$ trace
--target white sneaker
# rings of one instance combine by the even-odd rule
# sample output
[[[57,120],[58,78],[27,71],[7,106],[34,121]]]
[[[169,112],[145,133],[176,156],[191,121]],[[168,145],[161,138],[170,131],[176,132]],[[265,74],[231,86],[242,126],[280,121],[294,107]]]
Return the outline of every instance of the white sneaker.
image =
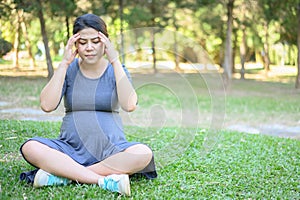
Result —
[[[66,185],[70,183],[72,181],[66,178],[56,176],[49,173],[41,169],[39,169],[36,174],[34,180],[33,187],[37,188],[45,186],[56,185]]]
[[[117,192],[121,194],[126,194],[124,195],[130,196],[131,195],[130,186],[129,177],[127,174],[123,174],[117,175],[118,174],[114,174],[112,175],[107,176],[104,178],[104,182],[102,185],[99,178],[98,185],[101,187],[106,190],[112,191],[113,192]]]

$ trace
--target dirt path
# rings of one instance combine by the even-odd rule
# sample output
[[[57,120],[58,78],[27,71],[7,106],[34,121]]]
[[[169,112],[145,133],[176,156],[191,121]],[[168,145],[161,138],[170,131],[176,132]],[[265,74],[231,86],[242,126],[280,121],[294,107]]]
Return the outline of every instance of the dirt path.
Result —
[[[260,134],[269,135],[286,138],[299,139],[300,141],[300,126],[289,126],[282,124],[275,123],[273,124],[263,124],[251,125],[244,122],[235,123],[234,125],[229,125],[233,123],[227,122],[223,127],[223,129],[252,134]],[[46,113],[38,109],[28,108],[7,108],[8,102],[0,102],[0,112],[1,116],[0,119],[32,120],[35,121],[61,121],[64,115],[64,110],[61,105],[55,112],[50,113]],[[166,116],[161,113],[156,114],[155,121],[153,119],[145,120],[146,119],[140,120],[145,116],[131,116],[125,113],[121,112],[121,115],[123,119],[124,125],[151,126],[178,126],[178,125],[198,127],[209,128],[209,122],[200,124],[196,122],[198,121],[188,120],[190,124],[182,124],[178,124],[178,116],[181,114],[174,111],[168,111],[173,113],[167,116],[169,120],[165,120]],[[202,116],[202,122],[206,118]],[[156,116],[161,116],[160,120]]]
[[[267,116],[267,112],[263,112],[253,113],[242,110],[232,111],[228,111],[232,113],[227,113],[220,122],[221,128],[225,129],[253,134],[263,134],[289,138],[300,139],[300,117],[299,112],[291,113],[284,113],[276,112],[271,116]],[[157,106],[147,113],[141,111],[130,114],[121,113],[125,125],[148,126],[158,126],[162,127],[173,126],[197,126],[203,128],[210,128],[212,121],[211,113],[209,111],[199,114],[196,116],[190,113],[186,114],[178,110],[162,110]],[[235,74],[234,84],[235,88],[226,92],[228,96],[247,98],[247,96],[261,96],[270,98],[276,98],[279,96],[285,96],[299,99],[299,95],[293,95],[294,91],[282,86],[274,88],[273,85],[263,84],[263,82],[249,81],[239,82],[239,74]],[[55,112],[49,113],[45,113],[38,109],[30,108],[22,108],[22,104],[14,105],[10,102],[10,98],[0,98],[0,119],[34,120],[35,121],[61,121],[64,115],[64,110],[61,105]],[[147,82],[151,83],[157,79],[161,81],[166,80],[171,82],[165,86],[170,86],[177,83],[179,90],[182,84],[186,83],[186,79],[184,74],[177,76],[170,76],[162,74],[158,76],[154,75],[136,74],[132,73],[135,79],[135,83],[143,83]],[[279,79],[279,75],[281,82],[287,82],[291,79],[290,75],[295,73],[295,67],[277,67],[272,69],[268,76],[275,80]],[[35,71],[14,71],[10,69],[0,69],[0,75],[11,76],[26,76],[30,74],[31,76],[42,75],[45,71],[33,73]],[[248,73],[246,79],[264,80],[265,74],[260,73],[256,74]],[[199,88],[193,90],[200,96],[206,93],[207,88]],[[201,74],[202,80],[199,76],[191,80],[195,86],[203,80],[204,74]],[[261,87],[261,89],[251,89]],[[186,112],[194,112],[184,110]],[[207,81],[211,80],[204,78]]]

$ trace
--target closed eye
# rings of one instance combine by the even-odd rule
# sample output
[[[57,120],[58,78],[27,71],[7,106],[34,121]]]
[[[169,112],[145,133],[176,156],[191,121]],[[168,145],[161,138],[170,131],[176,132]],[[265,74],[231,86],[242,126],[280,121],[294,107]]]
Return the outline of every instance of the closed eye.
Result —
[[[94,39],[91,41],[96,44],[100,42],[100,39],[98,38]]]
[[[80,39],[79,42],[79,44],[83,45],[87,43],[87,41],[82,39]]]

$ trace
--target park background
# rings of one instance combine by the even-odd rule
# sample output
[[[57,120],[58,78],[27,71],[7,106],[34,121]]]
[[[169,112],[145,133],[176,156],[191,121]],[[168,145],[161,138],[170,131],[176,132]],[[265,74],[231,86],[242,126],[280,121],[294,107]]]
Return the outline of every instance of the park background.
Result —
[[[280,1],[276,0],[196,0],[180,1],[150,0],[146,1],[132,0],[107,1],[85,0],[56,0],[52,1],[0,0],[0,103],[1,171],[0,194],[4,199],[51,198],[55,199],[66,198],[113,198],[119,196],[102,191],[92,186],[79,185],[62,188],[47,188],[37,191],[18,181],[18,174],[23,171],[32,169],[21,157],[18,151],[19,146],[27,139],[34,136],[56,137],[64,110],[60,107],[57,111],[51,114],[45,114],[39,110],[39,93],[53,73],[62,57],[64,46],[72,33],[72,23],[77,16],[86,13],[93,13],[102,17],[107,24],[110,37],[120,53],[120,58],[129,69],[139,96],[139,109],[133,114],[122,113],[129,139],[142,141],[152,146],[156,154],[160,178],[151,182],[137,180],[132,183],[133,199],[188,199],[227,198],[232,199],[261,198],[298,199],[300,191],[300,159],[299,144],[300,124],[299,88],[300,6],[297,0]]]

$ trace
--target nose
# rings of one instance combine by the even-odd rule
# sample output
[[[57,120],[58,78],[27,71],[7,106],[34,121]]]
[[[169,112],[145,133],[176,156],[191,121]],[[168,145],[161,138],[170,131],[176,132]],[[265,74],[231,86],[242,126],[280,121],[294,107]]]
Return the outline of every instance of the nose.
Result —
[[[92,43],[93,42],[87,42],[87,47],[86,48],[87,50],[91,50],[93,48]]]

